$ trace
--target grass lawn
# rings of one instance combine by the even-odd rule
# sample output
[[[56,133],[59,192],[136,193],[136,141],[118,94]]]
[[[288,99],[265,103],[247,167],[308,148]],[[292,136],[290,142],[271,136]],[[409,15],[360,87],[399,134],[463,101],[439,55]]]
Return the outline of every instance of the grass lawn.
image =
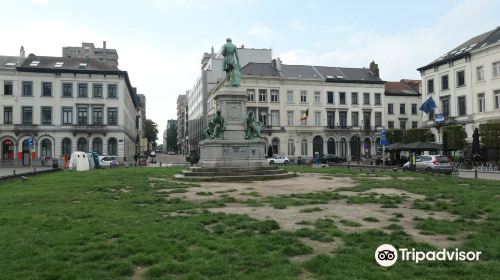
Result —
[[[180,168],[120,168],[78,173],[67,171],[33,177],[24,182],[14,181],[0,184],[0,279],[281,279],[499,279],[500,272],[500,182],[410,173],[376,172],[376,175],[400,178],[411,176],[419,180],[378,180],[358,169],[332,168],[315,168],[291,166],[288,171],[303,173],[320,173],[324,176],[345,176],[354,178],[355,186],[343,189],[361,195],[345,197],[337,190],[265,197],[252,190],[244,190],[245,199],[235,199],[236,188],[218,192],[195,191],[202,200],[196,201],[180,198],[192,188],[197,189],[197,184],[183,184],[169,180]],[[303,214],[324,213],[323,208],[316,205],[341,201],[358,206],[378,204],[382,210],[400,206],[407,198],[391,195],[378,196],[369,192],[376,188],[396,189],[418,194],[424,197],[411,203],[412,208],[429,212],[442,211],[458,217],[453,221],[417,217],[414,221],[416,229],[427,235],[465,236],[460,250],[482,251],[481,262],[399,262],[389,268],[380,267],[374,260],[375,248],[386,242],[399,247],[416,248],[423,251],[435,249],[431,244],[414,241],[399,224],[399,219],[412,219],[400,213],[394,215],[390,226],[378,229],[361,230],[358,222],[338,217],[338,223],[331,219],[301,222],[302,228],[296,231],[283,230],[273,219],[255,219],[245,215],[218,213],[214,210],[236,203],[258,208],[268,204],[275,212],[300,206]],[[341,245],[333,251],[314,255],[301,262],[293,259],[313,253],[313,248],[306,240],[313,242],[331,242],[341,240]],[[367,215],[363,222],[374,225],[379,219]],[[349,225],[350,231],[339,230],[341,225]]]

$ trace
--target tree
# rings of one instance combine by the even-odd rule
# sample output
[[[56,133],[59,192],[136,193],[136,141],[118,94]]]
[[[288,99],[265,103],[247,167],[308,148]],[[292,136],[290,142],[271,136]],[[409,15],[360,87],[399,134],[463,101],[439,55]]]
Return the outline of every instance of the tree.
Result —
[[[175,151],[176,153],[178,148],[177,145],[177,130],[175,122],[174,124],[173,122],[167,130],[167,141],[166,145],[167,145],[166,149],[170,151]]]
[[[158,126],[153,120],[149,119],[148,118],[145,122],[145,136],[147,139],[149,143],[154,143],[158,138],[157,139],[158,131]]]
[[[447,138],[448,148],[448,150],[460,150],[464,148],[465,143],[466,133],[463,127],[459,125],[455,125],[453,126],[446,126],[442,128],[443,136]],[[444,138],[443,141],[444,143]]]
[[[496,158],[498,158],[500,149],[500,123],[485,123],[479,125],[479,132],[481,140],[481,143],[485,146],[490,149],[496,149]]]
[[[435,142],[435,138],[434,135],[429,128],[412,128],[414,129],[409,129],[404,131],[403,133],[403,137],[402,142],[406,144],[416,142],[418,141],[423,142]]]
[[[388,129],[386,133],[387,139],[389,144],[399,143],[403,142],[403,131],[399,129]]]

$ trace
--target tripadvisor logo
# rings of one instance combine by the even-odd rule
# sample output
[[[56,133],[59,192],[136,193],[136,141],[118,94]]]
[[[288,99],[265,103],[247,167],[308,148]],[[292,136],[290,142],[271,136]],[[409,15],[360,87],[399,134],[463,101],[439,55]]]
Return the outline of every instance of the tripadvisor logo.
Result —
[[[479,261],[482,251],[461,251],[457,248],[453,250],[444,249],[436,251],[429,251],[425,252],[416,250],[413,248],[410,250],[406,248],[401,248],[398,250],[393,246],[389,244],[383,244],[378,247],[375,252],[375,259],[378,264],[382,266],[387,267],[394,265],[398,259],[399,256],[400,261],[411,261],[417,264],[421,261]]]

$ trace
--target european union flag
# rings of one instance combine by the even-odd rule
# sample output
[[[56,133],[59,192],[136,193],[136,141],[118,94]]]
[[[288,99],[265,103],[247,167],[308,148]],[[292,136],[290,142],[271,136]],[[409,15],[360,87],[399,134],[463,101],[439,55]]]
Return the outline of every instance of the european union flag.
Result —
[[[436,104],[432,98],[432,96],[431,96],[423,103],[419,109],[421,111],[428,113],[432,110],[437,107]]]

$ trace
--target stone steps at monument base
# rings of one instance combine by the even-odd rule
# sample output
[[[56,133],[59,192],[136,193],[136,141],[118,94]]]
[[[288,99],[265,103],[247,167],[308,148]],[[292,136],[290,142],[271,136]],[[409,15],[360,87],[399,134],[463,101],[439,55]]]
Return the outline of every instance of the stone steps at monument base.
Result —
[[[274,165],[269,165],[271,166],[258,166],[250,167],[252,166],[244,167],[213,167],[215,168],[209,167],[192,167],[190,168],[192,172],[241,172],[252,171],[273,170],[278,170],[278,166]]]
[[[229,170],[205,171],[183,171],[184,176],[188,177],[203,176],[236,176],[259,175],[271,175],[282,174],[287,173],[287,171],[282,169],[278,169],[270,170],[265,169],[263,170],[238,170],[240,171]]]
[[[182,174],[177,174],[174,176],[176,180],[187,181],[209,181],[224,182],[228,182],[235,181],[233,182],[242,181],[261,181],[266,180],[285,179],[294,177],[297,175],[294,173],[281,173],[283,174],[263,175],[253,175],[231,176],[185,176]]]

